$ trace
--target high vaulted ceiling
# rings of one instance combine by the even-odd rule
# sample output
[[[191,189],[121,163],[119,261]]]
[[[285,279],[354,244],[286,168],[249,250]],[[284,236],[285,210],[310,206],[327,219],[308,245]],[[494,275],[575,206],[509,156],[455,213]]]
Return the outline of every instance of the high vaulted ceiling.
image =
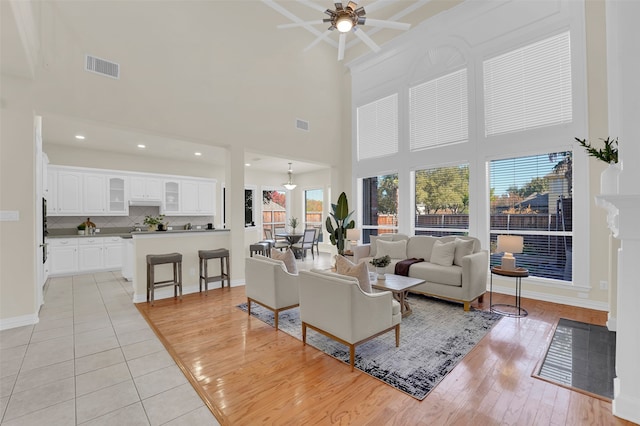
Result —
[[[137,156],[134,142],[154,146],[154,154],[160,157],[194,161],[194,152],[198,151],[212,158],[221,159],[220,149],[234,142],[230,136],[242,139],[249,148],[245,159],[262,158],[255,164],[269,164],[267,152],[273,151],[264,143],[268,140],[289,144],[292,148],[278,157],[278,165],[284,159],[296,162],[298,172],[317,169],[313,161],[304,161],[311,147],[328,140],[340,141],[339,123],[334,119],[343,107],[338,83],[349,70],[344,66],[359,56],[376,54],[350,33],[347,42],[344,62],[337,61],[337,33],[307,49],[329,25],[279,29],[277,25],[300,21],[313,21],[326,17],[320,10],[334,7],[333,2],[316,0],[219,0],[188,2],[174,1],[50,0],[46,2],[23,2],[19,9],[7,7],[8,1],[2,1],[2,72],[27,79],[38,79],[46,84],[38,100],[38,112],[43,115],[43,139],[45,143],[68,145],[78,143],[72,136],[83,131],[93,134],[93,145]],[[462,2],[458,0],[363,0],[357,5],[372,9],[367,18],[411,23],[413,28],[427,18]],[[116,81],[84,72],[82,62],[85,53],[116,62],[121,65],[121,79]],[[360,28],[380,47],[405,31],[365,27]],[[304,133],[294,127],[294,118],[310,120],[312,131]],[[25,19],[27,9],[33,18]],[[253,125],[257,117],[262,121]]]

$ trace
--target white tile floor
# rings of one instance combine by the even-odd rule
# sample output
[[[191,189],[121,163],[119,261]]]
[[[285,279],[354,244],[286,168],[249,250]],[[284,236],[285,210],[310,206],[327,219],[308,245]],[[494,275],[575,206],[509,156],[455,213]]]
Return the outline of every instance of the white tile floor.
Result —
[[[106,272],[50,279],[45,290],[45,301],[40,314],[40,322],[36,325],[0,331],[0,425],[10,425],[215,425],[219,424],[202,401],[131,302],[131,284],[123,280],[119,273]]]

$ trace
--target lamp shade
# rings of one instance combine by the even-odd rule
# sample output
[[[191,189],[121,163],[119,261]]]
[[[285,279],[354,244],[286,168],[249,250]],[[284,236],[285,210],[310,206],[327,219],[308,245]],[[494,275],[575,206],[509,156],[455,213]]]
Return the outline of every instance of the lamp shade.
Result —
[[[354,228],[350,228],[352,229],[347,229],[347,240],[352,241],[356,241],[360,239],[361,234],[360,229]]]
[[[505,235],[499,235],[497,238],[497,252],[516,253],[522,253],[523,249],[523,236]]]

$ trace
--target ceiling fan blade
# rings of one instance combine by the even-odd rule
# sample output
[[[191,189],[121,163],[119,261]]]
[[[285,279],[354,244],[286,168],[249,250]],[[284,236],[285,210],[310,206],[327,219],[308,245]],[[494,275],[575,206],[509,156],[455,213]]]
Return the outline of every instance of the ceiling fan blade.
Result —
[[[344,59],[345,47],[346,37],[347,33],[341,33],[339,37],[338,56],[338,61],[340,61]]]
[[[347,7],[346,5],[346,9],[353,11],[357,8],[357,3],[352,1],[349,1]]]
[[[372,50],[377,53],[380,49],[380,48],[365,32],[357,27],[355,27],[353,31],[356,36],[362,41]]]
[[[307,6],[320,12],[324,13],[326,8],[319,5],[311,1],[307,0],[298,0],[298,2]]]
[[[393,29],[402,30],[408,30],[411,26],[411,24],[392,21],[374,19],[366,18],[365,25],[376,27]]]
[[[329,36],[332,32],[331,30],[327,30],[315,39],[313,42],[303,49],[304,52],[308,51],[310,49],[323,40]]]
[[[315,21],[297,22],[295,23],[281,24],[276,27],[279,29],[283,29],[299,27],[308,25],[312,25],[323,24],[323,20],[313,20]]]

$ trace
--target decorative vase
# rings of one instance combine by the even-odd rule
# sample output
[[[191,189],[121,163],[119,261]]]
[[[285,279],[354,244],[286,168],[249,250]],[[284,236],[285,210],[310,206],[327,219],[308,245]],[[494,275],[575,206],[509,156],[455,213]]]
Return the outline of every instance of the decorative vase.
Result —
[[[148,231],[156,231],[157,227],[157,224],[153,224],[155,225],[148,225]]]
[[[601,194],[605,195],[618,194],[618,178],[621,170],[617,163],[610,163],[606,169],[602,172],[601,177]]]
[[[385,278],[385,268],[383,267],[376,267],[377,276],[378,280],[384,280]]]

